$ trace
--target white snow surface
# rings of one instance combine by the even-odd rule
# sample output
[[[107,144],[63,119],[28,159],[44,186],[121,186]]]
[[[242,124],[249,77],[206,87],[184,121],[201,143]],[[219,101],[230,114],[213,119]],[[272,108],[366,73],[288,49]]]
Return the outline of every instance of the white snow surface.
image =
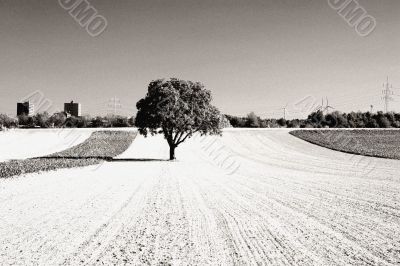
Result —
[[[89,137],[93,131],[92,130],[72,129],[14,129],[16,130],[0,131],[0,162],[15,159],[23,159],[42,156],[61,151],[81,143]]]
[[[96,131],[137,131],[133,128],[55,128],[53,129],[13,129],[5,131],[0,131],[0,162],[15,159],[24,159],[43,156],[47,155],[67,149],[77,145],[83,142],[90,137],[91,134]]]
[[[128,150],[119,157],[120,161],[108,162],[101,165],[22,176],[17,178],[0,180],[0,265],[158,265],[163,263],[175,265],[395,265],[400,263],[400,165],[398,161],[356,156],[333,151],[307,143],[288,134],[288,130],[232,130],[225,130],[223,137],[194,138],[178,147],[176,153],[178,160],[173,162],[165,161],[168,157],[168,145],[161,136],[147,137],[138,136]]]

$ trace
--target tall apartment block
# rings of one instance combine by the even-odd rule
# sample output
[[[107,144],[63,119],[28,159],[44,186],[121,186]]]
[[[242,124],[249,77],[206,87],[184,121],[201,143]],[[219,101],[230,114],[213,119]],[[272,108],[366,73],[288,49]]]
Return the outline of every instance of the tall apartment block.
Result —
[[[69,103],[64,103],[64,112],[71,115],[76,117],[81,116],[81,105],[80,103],[76,103],[72,101]]]
[[[32,116],[34,115],[34,104],[28,101],[27,102],[17,103],[17,116],[23,115]]]

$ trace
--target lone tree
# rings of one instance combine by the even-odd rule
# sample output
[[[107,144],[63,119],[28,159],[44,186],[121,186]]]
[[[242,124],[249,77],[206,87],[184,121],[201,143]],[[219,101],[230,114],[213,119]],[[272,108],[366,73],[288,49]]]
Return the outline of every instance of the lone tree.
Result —
[[[148,91],[145,97],[137,102],[136,106],[138,110],[134,126],[138,127],[139,133],[146,137],[149,132],[152,135],[159,134],[163,134],[169,145],[170,149],[170,160],[175,160],[175,148],[187,139],[191,137],[196,133],[203,135],[221,135],[221,130],[220,125],[221,115],[218,109],[210,104],[212,99],[210,91],[204,88],[204,85],[198,82],[193,82],[172,78],[168,80],[160,79],[151,82],[148,87]]]

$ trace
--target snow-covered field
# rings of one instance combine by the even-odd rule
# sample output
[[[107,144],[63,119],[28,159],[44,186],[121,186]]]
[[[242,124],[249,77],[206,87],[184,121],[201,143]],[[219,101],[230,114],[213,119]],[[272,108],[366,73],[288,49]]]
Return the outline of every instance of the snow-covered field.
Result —
[[[288,130],[227,130],[222,138],[195,138],[177,148],[177,162],[168,162],[168,147],[163,137],[137,138],[129,149],[119,157],[120,161],[108,162],[100,166],[29,175],[13,179],[0,180],[0,264],[34,265],[81,264],[97,265],[126,264],[135,265],[169,263],[177,265],[287,264],[308,265],[394,265],[400,263],[400,165],[399,161],[354,156],[333,151],[309,144],[288,134]]]
[[[70,148],[83,142],[94,132],[99,130],[104,131],[113,130],[134,131],[137,129],[129,128],[86,128],[82,129],[70,128],[57,128],[53,129],[13,129],[5,131],[0,131],[0,162],[15,159],[24,159],[52,154]]]
[[[87,139],[94,130],[60,129],[12,129],[12,130],[0,132],[0,161],[6,161],[12,159],[24,159],[32,157],[36,157],[46,155],[64,150],[80,143]]]

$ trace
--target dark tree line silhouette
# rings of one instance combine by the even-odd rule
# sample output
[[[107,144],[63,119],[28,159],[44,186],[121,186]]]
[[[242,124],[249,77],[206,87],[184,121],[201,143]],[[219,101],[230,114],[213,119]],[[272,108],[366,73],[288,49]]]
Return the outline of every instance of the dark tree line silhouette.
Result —
[[[129,118],[124,116],[112,115],[91,117],[87,116],[82,116],[78,117],[65,115],[63,112],[57,113],[50,115],[46,112],[41,112],[43,113],[38,113],[33,116],[21,115],[16,118],[12,118],[4,114],[0,114],[0,127],[7,128],[13,128],[17,127],[28,128],[88,128],[92,127],[96,128],[119,127],[129,127],[133,126],[134,122],[134,117]]]
[[[253,112],[248,114],[247,117],[241,117],[226,115],[227,118],[233,127],[246,128],[277,128],[281,127],[294,128],[400,128],[400,113],[391,112],[387,113],[379,112],[375,113],[365,112],[356,112],[344,113],[337,111],[329,113],[325,113],[321,111],[312,112],[306,119],[298,119],[286,120],[282,118],[278,119],[262,119]]]
[[[278,119],[262,119],[253,112],[244,117],[225,115],[225,117],[232,127],[245,128],[277,128],[281,127],[294,128],[400,128],[400,113],[391,112],[387,113],[379,112],[375,113],[365,112],[358,112],[342,113],[337,111],[327,114],[320,111],[311,113],[306,119],[298,119],[286,120],[282,118]],[[62,113],[56,113],[50,116],[47,112],[39,113],[33,116],[20,116],[16,119],[0,113],[0,128],[11,128],[22,127],[31,128],[35,127],[46,128],[56,128],[69,127],[84,128],[93,127],[97,128],[104,127],[130,127],[134,126],[135,121],[134,117],[114,116],[115,115],[91,117],[67,117]]]

